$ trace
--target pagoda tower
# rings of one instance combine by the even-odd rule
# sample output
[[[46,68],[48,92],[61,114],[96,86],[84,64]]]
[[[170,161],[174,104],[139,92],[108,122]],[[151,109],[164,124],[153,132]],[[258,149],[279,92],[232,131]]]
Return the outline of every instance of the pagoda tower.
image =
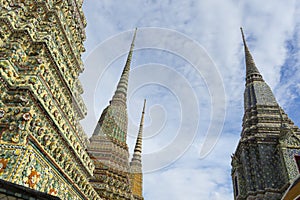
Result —
[[[102,113],[91,138],[88,147],[88,151],[95,164],[95,169],[93,178],[90,181],[100,196],[106,199],[134,199],[131,189],[130,178],[129,153],[127,143],[127,128],[128,124],[127,105],[127,91],[129,74],[135,39],[137,30],[135,30],[133,38],[126,62],[115,92],[109,104]]]
[[[142,163],[142,136],[143,132],[144,116],[145,112],[146,100],[144,100],[144,104],[142,112],[141,120],[135,147],[134,149],[134,153],[132,159],[130,163],[130,178],[131,182],[132,194],[133,194],[135,199],[139,200],[143,200],[142,190],[143,188],[142,186],[143,182]]]
[[[236,150],[232,157],[232,176],[235,200],[262,200],[266,199],[271,200],[276,200],[280,199],[288,187],[299,174],[300,164],[300,139],[299,137],[300,131],[288,117],[283,110],[278,104],[270,88],[264,80],[256,66],[246,43],[243,31],[242,32],[245,53],[246,67],[246,80],[244,96],[244,113],[241,137]]]
[[[85,38],[85,30],[86,22],[82,10],[82,0],[56,1],[29,0],[15,1],[2,0],[0,14],[0,104],[0,176],[1,182],[5,181],[16,186],[11,188],[27,187],[29,192],[33,190],[54,195],[65,200],[96,200],[101,199],[89,182],[89,178],[93,176],[93,172],[95,167],[86,150],[86,144],[87,138],[79,122],[86,114],[86,109],[81,96],[83,91],[78,76],[84,70],[81,55],[84,51],[83,42]]]

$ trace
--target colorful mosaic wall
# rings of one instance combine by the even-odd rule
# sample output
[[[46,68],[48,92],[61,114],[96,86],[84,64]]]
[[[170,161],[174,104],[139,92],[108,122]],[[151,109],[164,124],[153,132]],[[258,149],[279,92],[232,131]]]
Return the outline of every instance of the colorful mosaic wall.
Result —
[[[79,122],[86,115],[86,108],[80,95],[83,91],[78,78],[79,74],[83,71],[83,64],[81,60],[81,54],[84,50],[83,43],[85,36],[84,28],[86,23],[81,7],[83,1],[67,0],[69,1],[49,0],[45,1],[39,0],[2,0],[1,4],[0,17],[0,150],[0,178],[15,183],[40,191],[55,195],[63,199],[101,199],[88,181],[93,174],[95,166],[86,151],[86,144],[87,138]]]

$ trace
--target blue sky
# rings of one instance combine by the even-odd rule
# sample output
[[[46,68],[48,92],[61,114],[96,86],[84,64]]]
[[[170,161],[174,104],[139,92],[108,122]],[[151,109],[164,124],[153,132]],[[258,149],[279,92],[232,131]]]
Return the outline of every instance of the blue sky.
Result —
[[[88,108],[88,115],[82,124],[87,134],[91,135],[98,118],[112,96],[124,65],[134,28],[139,27],[136,40],[136,50],[133,57],[129,85],[128,105],[129,121],[128,143],[132,152],[144,98],[148,99],[146,113],[143,149],[144,153],[144,199],[157,199],[161,200],[174,199],[209,199],[216,200],[233,199],[230,172],[230,156],[235,150],[240,135],[243,113],[243,99],[245,68],[243,47],[239,27],[244,28],[250,50],[261,73],[272,89],[279,103],[298,126],[300,124],[299,101],[300,85],[298,81],[300,76],[299,63],[300,3],[295,0],[286,1],[274,0],[267,0],[262,3],[260,0],[247,1],[235,0],[193,0],[181,1],[131,0],[126,2],[119,0],[86,1],[82,4],[88,25],[86,29],[87,39],[85,43],[86,51],[83,55],[85,70],[80,78],[85,91],[83,95]],[[209,154],[200,154],[205,150]]]

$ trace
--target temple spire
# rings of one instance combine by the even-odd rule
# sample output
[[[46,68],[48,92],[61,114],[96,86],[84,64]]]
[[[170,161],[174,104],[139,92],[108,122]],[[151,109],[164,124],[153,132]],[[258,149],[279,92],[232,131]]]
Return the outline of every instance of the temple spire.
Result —
[[[131,45],[127,58],[126,63],[124,68],[116,90],[111,102],[112,103],[120,102],[122,105],[126,106],[127,94],[128,82],[130,67],[134,47],[135,37],[136,39],[137,27],[134,32],[134,33]]]
[[[253,58],[251,54],[247,45],[245,37],[243,31],[242,27],[240,27],[244,46],[245,53],[246,71],[246,77],[247,83],[251,82],[253,80],[258,80],[262,81],[263,80],[261,75],[256,66]]]
[[[143,130],[144,116],[145,112],[146,100],[144,100],[144,103],[142,113],[139,130],[137,138],[136,143],[134,150],[134,153],[132,159],[130,163],[130,178],[132,193],[135,198],[135,199],[144,200],[142,192],[143,188],[142,185],[143,181],[142,164],[142,136]]]
[[[245,37],[242,29],[241,27],[241,31],[245,50],[246,70],[246,86],[244,94],[244,106],[245,110],[256,107],[258,105],[265,105],[263,106],[270,105],[277,105],[277,102],[270,88],[267,84],[263,79],[255,64],[255,63],[246,43]]]
[[[133,161],[137,161],[141,162],[142,145],[142,136],[143,130],[144,118],[146,102],[146,98],[144,101],[144,103],[140,124],[139,130],[137,138],[135,147],[134,152],[133,158],[132,159],[132,163]]]
[[[296,157],[299,153],[300,142],[299,141],[300,130],[287,116],[277,102],[273,94],[271,89],[266,82],[262,80],[261,76],[254,63],[245,41],[245,38],[242,32],[245,49],[247,70],[246,84],[244,94],[244,114],[242,126],[241,137],[236,150],[232,158],[232,176],[234,196],[234,200],[249,199],[285,199],[281,197],[286,193],[286,189],[298,175],[299,167]]]

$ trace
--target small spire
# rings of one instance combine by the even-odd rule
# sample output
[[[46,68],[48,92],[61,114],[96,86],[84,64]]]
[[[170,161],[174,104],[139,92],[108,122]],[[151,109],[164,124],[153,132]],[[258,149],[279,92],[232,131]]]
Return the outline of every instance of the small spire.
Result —
[[[146,102],[146,100],[145,98],[142,112],[141,120],[140,121],[140,125],[138,134],[135,147],[133,156],[132,161],[132,162],[137,161],[141,162],[142,145],[142,136],[143,130],[144,118]]]
[[[127,58],[126,63],[124,68],[116,90],[111,102],[120,102],[124,105],[126,106],[127,96],[128,81],[130,68],[134,46],[135,38],[136,38],[137,28],[136,28],[134,32],[134,33],[131,45]]]
[[[262,80],[262,77],[256,66],[252,56],[248,48],[243,31],[242,27],[240,27],[244,46],[245,52],[246,70],[246,78],[247,82],[251,80],[252,80],[253,77],[252,77],[254,74],[255,80]]]
[[[144,100],[144,103],[142,113],[139,130],[137,138],[133,156],[132,159],[130,163],[130,180],[132,189],[132,193],[134,197],[138,197],[135,199],[144,199],[143,196],[142,192],[143,188],[143,181],[142,162],[142,136],[144,119],[145,109],[146,104],[146,100]]]

